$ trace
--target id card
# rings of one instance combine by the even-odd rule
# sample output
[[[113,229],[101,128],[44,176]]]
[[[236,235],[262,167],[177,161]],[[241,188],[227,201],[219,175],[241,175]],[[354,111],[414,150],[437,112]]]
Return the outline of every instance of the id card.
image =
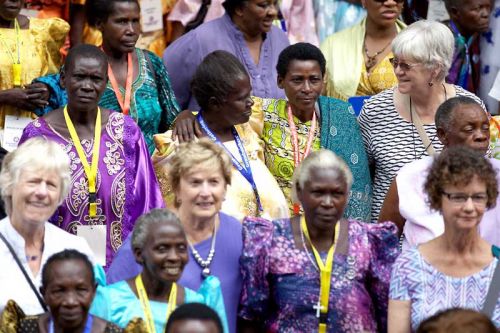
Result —
[[[142,32],[150,32],[158,30],[163,30],[163,25],[162,4],[161,0],[141,0],[141,14]]]
[[[6,115],[5,118],[3,135],[2,146],[4,148],[8,151],[12,151],[17,148],[20,139],[22,135],[24,128],[34,119],[27,117],[21,117],[10,115]]]
[[[77,236],[83,237],[87,242],[92,250],[97,264],[104,266],[106,265],[106,238],[107,230],[106,225],[77,225]]]
[[[445,5],[444,0],[429,0],[427,18],[429,20],[441,22],[449,19],[449,15],[446,9]]]

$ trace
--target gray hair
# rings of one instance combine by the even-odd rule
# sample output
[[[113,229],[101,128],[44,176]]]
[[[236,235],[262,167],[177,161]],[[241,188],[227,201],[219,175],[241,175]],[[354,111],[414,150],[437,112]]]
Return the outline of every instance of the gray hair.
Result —
[[[151,227],[155,225],[165,224],[169,224],[178,225],[184,234],[184,230],[178,218],[174,213],[167,209],[157,208],[150,211],[142,215],[137,219],[132,232],[131,245],[133,250],[137,248],[142,249],[146,243]]]
[[[392,51],[395,56],[413,60],[422,64],[429,69],[433,70],[440,67],[440,72],[436,79],[441,80],[446,77],[451,66],[455,47],[453,34],[447,26],[439,22],[426,20],[420,20],[410,25],[396,36],[392,43]]]
[[[331,151],[326,149],[321,149],[318,151],[313,152],[307,156],[295,170],[292,180],[292,198],[293,202],[299,202],[297,190],[298,187],[303,188],[305,183],[310,177],[311,170],[316,168],[321,169],[332,169],[340,173],[345,180],[347,185],[347,191],[349,192],[352,186],[353,178],[352,173],[345,161],[337,155]]]
[[[65,199],[69,191],[71,177],[70,168],[70,160],[67,154],[61,146],[54,141],[41,137],[34,137],[21,144],[17,149],[7,154],[4,159],[2,165],[2,169],[0,173],[0,181],[1,197],[4,203],[7,214],[10,215],[12,211],[12,196],[14,187],[19,181],[22,172],[27,170],[32,171],[54,172],[59,176],[60,182],[60,189],[58,206]]]

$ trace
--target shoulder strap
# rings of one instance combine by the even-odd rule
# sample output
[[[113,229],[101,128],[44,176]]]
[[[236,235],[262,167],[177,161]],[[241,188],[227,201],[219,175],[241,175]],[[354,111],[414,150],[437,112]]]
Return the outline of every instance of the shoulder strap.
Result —
[[[486,297],[483,307],[481,312],[491,318],[495,309],[499,297],[500,287],[500,261],[499,257],[500,253],[500,249],[493,245],[492,248],[492,253],[495,258],[499,259],[496,266]]]
[[[423,124],[417,112],[410,115],[411,109],[410,111],[410,106],[409,101],[405,99],[403,102],[405,106],[403,112],[408,119],[412,118],[415,127],[429,156],[432,156],[436,154],[435,148],[433,146],[423,126]],[[399,100],[402,100],[401,96]],[[395,100],[397,98],[395,95]],[[396,94],[396,91],[393,93]]]
[[[27,273],[11,245],[3,235],[4,234],[0,233],[0,238],[5,244],[9,250],[20,269],[24,276],[26,280],[29,284],[31,288],[38,300],[44,311],[47,313],[48,309],[44,301],[30,278]]]

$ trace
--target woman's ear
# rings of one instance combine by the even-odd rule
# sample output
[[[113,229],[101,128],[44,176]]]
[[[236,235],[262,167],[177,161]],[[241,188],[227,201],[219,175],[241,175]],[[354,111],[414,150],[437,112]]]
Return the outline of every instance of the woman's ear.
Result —
[[[283,81],[284,79],[279,75],[278,74],[277,80],[277,84],[280,89],[284,89]]]
[[[142,254],[142,249],[140,248],[133,248],[133,251],[135,259],[138,264],[142,265],[144,264],[144,260]]]
[[[66,74],[65,73],[65,69],[63,65],[60,70],[60,75],[59,84],[61,87],[61,88],[65,89],[65,84],[64,82]]]
[[[208,101],[208,105],[210,109],[218,108],[220,106],[220,102],[218,101],[216,97],[212,96],[213,97],[210,97]]]

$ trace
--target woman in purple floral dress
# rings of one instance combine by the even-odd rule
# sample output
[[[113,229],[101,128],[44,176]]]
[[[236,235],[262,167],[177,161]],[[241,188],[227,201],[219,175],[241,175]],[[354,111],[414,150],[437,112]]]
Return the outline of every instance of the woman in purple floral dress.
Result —
[[[270,222],[260,218],[247,218],[243,225],[244,248],[241,260],[243,282],[240,315],[240,332],[386,332],[387,322],[388,289],[392,264],[399,254],[397,230],[393,223],[368,224],[353,220],[341,219],[347,202],[353,176],[343,160],[330,151],[321,150],[311,153],[296,169],[293,180],[293,194],[295,201],[302,204],[304,215]],[[329,262],[333,266],[329,275],[328,270]],[[325,268],[325,273],[319,274]]]

